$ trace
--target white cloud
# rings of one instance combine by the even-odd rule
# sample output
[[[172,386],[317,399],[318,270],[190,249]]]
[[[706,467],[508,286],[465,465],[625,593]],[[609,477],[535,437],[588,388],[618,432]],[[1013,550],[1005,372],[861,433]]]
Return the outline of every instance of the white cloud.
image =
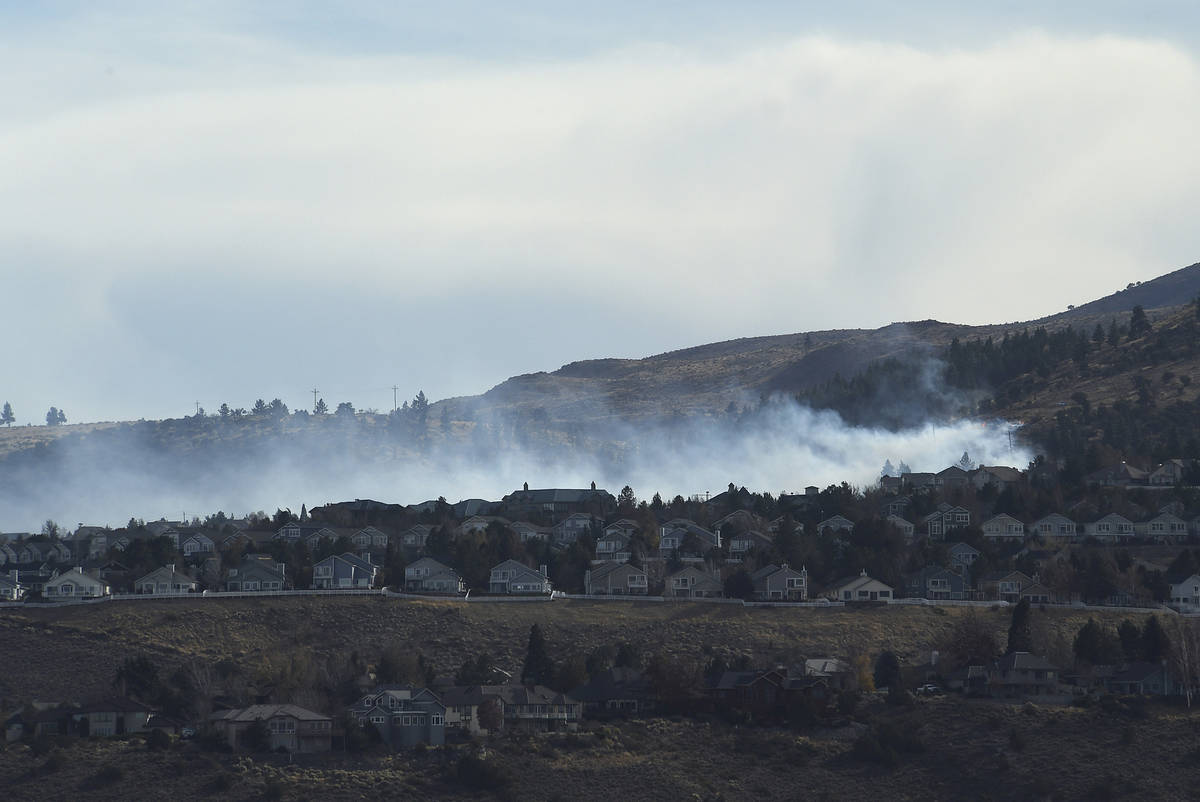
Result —
[[[176,275],[180,294],[199,273],[236,291],[247,276],[279,288],[263,307],[311,312],[330,282],[400,299],[397,312],[427,324],[517,316],[530,322],[507,338],[461,341],[452,352],[388,353],[398,369],[450,394],[485,390],[482,382],[587,356],[637,355],[729,337],[932,317],[978,323],[1040,316],[1193,261],[1191,211],[1200,206],[1200,158],[1193,140],[1200,127],[1200,74],[1194,56],[1166,42],[1113,37],[1070,38],[1033,32],[969,50],[934,49],[825,37],[806,37],[734,48],[634,47],[572,60],[526,62],[349,55],[201,29],[184,33],[140,30],[128,52],[93,34],[6,50],[0,56],[13,101],[0,119],[0,257],[3,275],[49,267],[87,280],[89,304],[66,297],[53,329],[70,332],[84,318],[97,345],[136,349],[97,297],[148,276]],[[104,356],[51,349],[16,360],[18,381],[48,372],[65,377],[56,396],[29,395],[25,407],[59,403],[75,375],[104,369]],[[209,378],[232,374],[237,352],[204,350],[200,325],[188,372]],[[396,321],[381,320],[373,338],[334,369],[353,374],[387,348]],[[18,291],[11,327],[34,325],[41,311]],[[110,414],[163,414],[130,401],[92,401]],[[494,367],[490,374],[455,372],[463,358]],[[17,87],[14,75],[40,75],[36,86]],[[227,398],[256,390],[222,386]],[[329,326],[348,310],[328,309]]]

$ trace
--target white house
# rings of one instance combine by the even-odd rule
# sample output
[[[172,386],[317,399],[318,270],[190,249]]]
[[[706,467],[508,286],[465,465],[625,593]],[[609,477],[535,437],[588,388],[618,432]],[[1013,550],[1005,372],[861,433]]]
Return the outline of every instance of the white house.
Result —
[[[1188,534],[1188,526],[1187,522],[1172,514],[1164,512],[1149,520],[1135,524],[1135,532],[1140,536],[1152,538],[1156,540],[1181,540],[1186,538]]]
[[[1036,521],[1029,526],[1030,534],[1046,539],[1072,540],[1076,537],[1078,528],[1076,523],[1062,514],[1053,513]]]
[[[1084,534],[1105,541],[1117,541],[1130,538],[1136,533],[1133,523],[1123,516],[1114,513],[1110,513],[1097,521],[1085,524]]]
[[[197,582],[185,574],[177,572],[174,565],[167,565],[153,571],[137,580],[134,584],[135,593],[142,594],[169,595],[182,595],[197,591]]]
[[[826,597],[836,601],[877,601],[890,602],[893,598],[893,588],[868,576],[864,569],[859,576],[845,579],[839,581],[826,590]]]
[[[109,585],[82,572],[80,568],[76,567],[46,582],[43,591],[43,596],[49,599],[66,598],[98,598],[109,594]]]
[[[1012,541],[1023,541],[1025,536],[1025,524],[1019,520],[1007,514],[999,514],[989,519],[982,524],[983,535],[990,540],[995,541],[1007,540]]]
[[[1186,579],[1170,585],[1170,603],[1185,612],[1192,612],[1200,610],[1200,575],[1193,574]]]

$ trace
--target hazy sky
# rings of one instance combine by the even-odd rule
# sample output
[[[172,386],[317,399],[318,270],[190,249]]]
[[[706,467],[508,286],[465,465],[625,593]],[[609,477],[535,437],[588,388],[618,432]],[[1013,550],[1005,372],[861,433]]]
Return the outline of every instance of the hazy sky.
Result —
[[[433,398],[481,392],[506,377],[591,357],[638,356],[735,337],[935,318],[974,324],[1045,315],[1199,260],[1194,212],[1200,208],[1200,3],[990,3],[964,10],[961,3],[621,2],[566,12],[556,3],[46,3],[34,10],[0,6],[0,401],[11,400],[19,422],[42,422],[50,404],[64,408],[70,421],[167,417],[279,397],[293,407],[311,405],[314,386],[328,402],[390,409],[394,383],[409,398],[421,387]]]

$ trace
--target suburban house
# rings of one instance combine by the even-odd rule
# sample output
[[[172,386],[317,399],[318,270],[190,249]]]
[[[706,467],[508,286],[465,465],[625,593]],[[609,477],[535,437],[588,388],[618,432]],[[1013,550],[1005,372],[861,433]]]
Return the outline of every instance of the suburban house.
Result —
[[[102,737],[144,732],[148,730],[148,723],[153,711],[151,707],[126,697],[115,696],[82,705],[72,711],[71,716],[75,723],[75,731],[80,735]]]
[[[19,581],[19,572],[14,569],[7,575],[0,574],[0,600],[5,601],[16,601],[21,599],[24,594],[24,590]]]
[[[509,559],[492,568],[489,579],[489,592],[495,594],[526,595],[549,594],[552,588],[544,565],[540,570],[535,570],[514,560]]]
[[[580,535],[587,535],[591,534],[596,517],[590,514],[576,513],[567,517],[555,525],[551,529],[553,541],[558,544],[567,545],[576,541]]]
[[[419,743],[437,746],[445,744],[446,707],[436,694],[426,688],[417,688],[410,685],[379,686],[353,704],[348,710],[365,726],[372,725],[378,731],[383,741],[394,748],[412,747]]]
[[[595,565],[584,574],[585,594],[592,595],[646,595],[648,591],[647,575],[644,570],[625,563],[610,562]]]
[[[208,535],[201,533],[197,533],[185,537],[178,547],[180,552],[186,557],[192,557],[197,555],[214,553],[216,547],[214,542]]]
[[[284,563],[275,563],[268,555],[246,557],[238,567],[229,569],[225,582],[225,590],[233,592],[253,592],[283,590],[287,583]]]
[[[981,556],[981,552],[968,544],[964,542],[956,542],[949,547],[948,552],[950,568],[958,572],[962,572],[970,568],[976,561]]]
[[[1185,539],[1188,535],[1188,525],[1186,521],[1170,513],[1163,512],[1147,521],[1135,524],[1135,532],[1140,536],[1160,541],[1172,542]]]
[[[922,598],[930,600],[961,600],[967,598],[967,585],[965,577],[961,574],[936,565],[929,565],[916,572],[904,576],[905,596],[909,598]]]
[[[339,535],[334,530],[322,525],[291,522],[279,527],[271,538],[275,540],[281,540],[292,543],[302,540],[312,548],[312,544],[317,543],[326,538],[332,542],[336,540]]]
[[[889,516],[896,516],[901,517],[905,515],[912,503],[911,496],[903,495],[889,499],[882,504],[880,508],[880,516],[886,518]]]
[[[281,749],[296,753],[330,752],[332,736],[332,718],[292,704],[257,704],[244,708],[218,711],[209,716],[209,723],[231,747],[249,746],[248,731],[262,721],[268,738],[266,745],[271,752]]]
[[[622,518],[604,527],[603,532],[604,536],[615,534],[623,535],[628,538],[637,533],[640,528],[636,522],[626,518]]]
[[[989,486],[994,486],[1001,490],[1017,486],[1022,482],[1023,476],[1020,470],[1007,466],[980,466],[970,474],[970,481],[976,488],[981,490]]]
[[[751,574],[755,599],[763,601],[803,601],[807,599],[808,582],[806,569],[794,570],[785,563],[781,565],[767,565]]]
[[[1183,484],[1190,467],[1189,465],[1195,461],[1179,459],[1169,459],[1149,473],[1147,480],[1150,485],[1159,486],[1170,486]]]
[[[1022,589],[1031,586],[1034,582],[1030,577],[1019,571],[1013,571],[990,574],[978,582],[986,600],[995,600],[1016,603],[1020,600]]]
[[[763,551],[769,550],[773,545],[773,541],[767,536],[755,530],[750,530],[729,536],[727,540],[730,558],[740,558],[752,550]]]
[[[176,571],[174,564],[157,569],[135,581],[134,586],[134,592],[140,594],[171,595],[183,595],[196,592],[197,588],[197,582],[186,574]]]
[[[722,544],[720,535],[687,519],[673,519],[662,526],[660,534],[660,556],[670,557],[677,551],[684,554],[699,556]]]
[[[922,524],[928,537],[933,540],[942,540],[950,532],[968,527],[970,523],[970,512],[964,508],[943,503],[939,505],[938,509],[923,519]]]
[[[982,530],[984,537],[991,541],[1004,541],[1023,542],[1025,537],[1025,524],[1019,520],[1007,514],[999,514],[989,519],[982,524]]]
[[[1194,574],[1179,582],[1170,584],[1169,589],[1169,596],[1171,605],[1177,607],[1183,612],[1200,611],[1200,575]]]
[[[804,661],[804,676],[815,678],[823,680],[829,689],[838,691],[847,690],[856,690],[858,686],[856,673],[853,666],[846,662],[835,658],[811,658]]]
[[[1117,542],[1131,538],[1135,533],[1133,522],[1120,515],[1111,513],[1096,521],[1085,524],[1084,531],[1085,536],[1092,537],[1102,541]]]
[[[622,562],[628,560],[631,555],[629,547],[630,535],[618,530],[605,534],[596,540],[596,559]]]
[[[411,527],[400,534],[400,542],[403,547],[411,549],[421,549],[425,547],[427,539],[433,530],[433,526],[422,524]]]
[[[545,541],[549,540],[551,533],[551,528],[540,526],[524,521],[518,521],[511,524],[510,528],[517,534],[519,539],[523,544],[534,540]]]
[[[423,557],[415,562],[405,567],[405,591],[415,593],[464,594],[467,590],[463,579],[456,571],[429,557]]]
[[[108,595],[110,591],[109,585],[104,582],[84,573],[80,568],[76,567],[47,581],[42,590],[43,596],[48,599],[69,598],[96,598]]]
[[[581,513],[606,517],[616,511],[616,499],[604,489],[596,489],[593,484],[592,489],[539,489],[529,490],[527,483],[523,488],[503,497],[502,502],[510,515],[516,518],[529,518],[537,516],[565,516]]]
[[[360,551],[368,551],[385,552],[389,543],[389,535],[373,526],[367,526],[355,532],[350,538],[354,548]]]
[[[1058,693],[1058,668],[1041,657],[1025,652],[1008,653],[995,662],[988,674],[988,689],[990,696],[1002,698],[1018,698],[1032,696],[1054,695]]]
[[[1074,521],[1058,513],[1052,513],[1031,524],[1029,528],[1030,534],[1046,540],[1054,539],[1067,540],[1073,540],[1077,533],[1077,526]]]
[[[656,706],[655,694],[648,679],[640,670],[630,667],[614,667],[591,675],[588,682],[571,690],[569,696],[581,704],[581,714],[589,717],[609,715],[633,715],[653,711]]]
[[[681,598],[721,598],[724,594],[724,587],[718,576],[714,575],[694,566],[687,566],[679,571],[668,576],[665,583],[664,595]]]
[[[937,486],[947,489],[957,489],[965,487],[971,479],[968,472],[961,467],[955,465],[946,468],[936,474],[936,480]]]
[[[875,601],[890,602],[893,597],[893,587],[869,577],[864,568],[859,576],[840,580],[826,590],[826,596],[832,600],[848,602],[859,601]]]
[[[486,532],[490,525],[494,523],[507,527],[510,522],[505,518],[499,516],[473,515],[462,522],[459,526],[459,534],[473,534]]]
[[[1106,683],[1108,691],[1113,694],[1155,696],[1172,696],[1182,692],[1181,686],[1175,681],[1164,662],[1147,662],[1143,661],[1128,664],[1115,671]]]
[[[312,589],[361,588],[370,588],[374,585],[379,569],[369,561],[349,553],[327,557],[313,565]]]
[[[843,532],[852,533],[854,529],[854,523],[847,518],[839,514],[830,517],[818,523],[816,529],[817,533],[823,536],[835,535]]]
[[[460,729],[472,734],[489,734],[492,730],[485,725],[489,722],[480,722],[480,708],[486,705],[494,705],[495,730],[501,729],[503,722],[501,711],[502,703],[494,692],[490,696],[485,692],[498,686],[453,686],[440,689],[441,700],[445,707],[445,729]]]
[[[827,687],[823,680],[806,674],[792,675],[785,667],[770,670],[726,671],[709,679],[705,690],[716,705],[754,711],[768,715],[777,712],[795,699],[812,696],[815,692],[821,697],[825,696]]]
[[[505,729],[547,731],[576,730],[582,717],[582,704],[568,695],[554,691],[541,685],[503,685],[499,686],[484,686],[490,691],[494,689],[494,694],[502,704],[502,713]]]
[[[906,519],[896,514],[890,514],[885,518],[886,522],[901,533],[906,540],[911,540],[915,533],[915,525]]]
[[[1149,473],[1123,462],[1119,464],[1098,470],[1087,476],[1085,480],[1088,484],[1112,486],[1146,485]]]

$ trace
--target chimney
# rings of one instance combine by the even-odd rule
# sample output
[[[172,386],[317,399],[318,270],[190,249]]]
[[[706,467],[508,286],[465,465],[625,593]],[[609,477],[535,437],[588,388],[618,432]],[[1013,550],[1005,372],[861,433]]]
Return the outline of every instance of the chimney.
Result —
[[[529,486],[528,482],[524,482],[523,485],[523,490],[527,492],[529,490]]]
[[[543,576],[548,577],[548,569],[546,564],[541,564],[539,567],[539,571]]]
[[[591,490],[595,491],[596,489],[596,485],[595,481],[592,481],[590,486]]]

